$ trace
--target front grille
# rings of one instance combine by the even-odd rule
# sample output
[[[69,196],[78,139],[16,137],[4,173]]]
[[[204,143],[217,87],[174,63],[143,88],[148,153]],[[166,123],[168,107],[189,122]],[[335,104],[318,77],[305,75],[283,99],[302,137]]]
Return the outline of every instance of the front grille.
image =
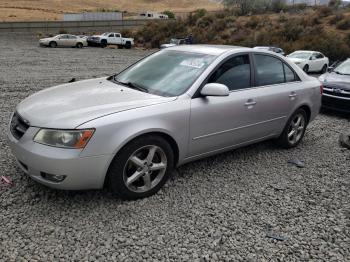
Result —
[[[349,98],[350,100],[350,91],[344,89],[340,87],[335,86],[331,86],[327,85],[328,86],[324,86],[324,94],[328,94],[334,96],[346,98]]]
[[[350,100],[340,99],[332,97],[323,96],[322,99],[322,106],[325,108],[346,112],[350,113]]]
[[[16,112],[15,112],[12,118],[10,126],[10,130],[12,134],[15,138],[19,140],[25,133],[29,127],[29,124]]]

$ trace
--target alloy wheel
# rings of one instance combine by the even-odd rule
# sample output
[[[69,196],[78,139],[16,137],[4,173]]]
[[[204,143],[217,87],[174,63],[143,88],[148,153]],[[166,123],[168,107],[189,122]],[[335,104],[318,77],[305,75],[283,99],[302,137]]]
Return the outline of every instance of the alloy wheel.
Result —
[[[290,124],[287,135],[288,136],[288,140],[291,145],[297,144],[299,142],[303,135],[305,127],[306,122],[304,116],[301,114],[296,114]]]
[[[143,193],[148,191],[152,189],[157,186],[162,179],[165,174],[167,167],[167,158],[165,153],[162,148],[154,145],[149,145],[140,148],[131,154],[124,167],[123,175],[123,179],[126,187],[131,191],[139,193]]]

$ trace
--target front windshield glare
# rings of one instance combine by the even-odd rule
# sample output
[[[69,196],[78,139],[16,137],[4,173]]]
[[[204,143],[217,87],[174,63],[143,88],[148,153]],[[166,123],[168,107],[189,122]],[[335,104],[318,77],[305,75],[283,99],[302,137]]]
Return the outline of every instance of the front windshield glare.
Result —
[[[345,61],[338,66],[336,67],[334,71],[338,73],[343,74],[350,75],[350,61],[348,60]]]
[[[177,96],[185,92],[204,71],[215,58],[215,56],[204,54],[174,51],[160,51],[144,59],[121,73],[116,77],[116,81],[123,83],[131,83],[140,87],[146,90],[150,93],[163,96]]]
[[[297,53],[293,53],[289,55],[287,56],[291,58],[307,59],[310,57],[311,53],[305,52],[295,52]]]

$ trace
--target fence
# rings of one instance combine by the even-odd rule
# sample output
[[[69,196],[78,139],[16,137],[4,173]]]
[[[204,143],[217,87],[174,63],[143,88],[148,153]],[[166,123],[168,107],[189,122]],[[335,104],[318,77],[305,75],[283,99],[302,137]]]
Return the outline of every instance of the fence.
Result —
[[[59,30],[64,30],[69,33],[80,32],[105,31],[118,31],[124,29],[130,29],[144,25],[151,20],[142,20],[136,19],[138,20],[102,21],[53,21],[31,22],[6,22],[0,23],[0,32],[45,32],[58,33]],[[168,20],[156,20],[160,23]]]

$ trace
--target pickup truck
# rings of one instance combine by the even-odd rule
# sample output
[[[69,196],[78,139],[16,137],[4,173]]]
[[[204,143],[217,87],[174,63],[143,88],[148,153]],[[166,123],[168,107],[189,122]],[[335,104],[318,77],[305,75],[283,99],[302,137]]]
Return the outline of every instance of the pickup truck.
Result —
[[[89,37],[87,40],[89,46],[98,46],[105,47],[108,45],[117,45],[119,49],[120,48],[124,48],[129,49],[134,45],[134,39],[132,38],[123,38],[121,34],[120,33],[106,32],[101,35],[97,35]]]

